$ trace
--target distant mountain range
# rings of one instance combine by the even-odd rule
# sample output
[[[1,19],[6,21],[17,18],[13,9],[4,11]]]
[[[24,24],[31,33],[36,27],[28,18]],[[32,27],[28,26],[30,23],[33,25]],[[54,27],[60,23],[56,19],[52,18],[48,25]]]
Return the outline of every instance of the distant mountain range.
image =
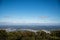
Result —
[[[28,29],[39,30],[43,30],[41,29],[46,30],[60,30],[60,25],[0,25],[0,29],[17,29],[15,30],[22,29]]]

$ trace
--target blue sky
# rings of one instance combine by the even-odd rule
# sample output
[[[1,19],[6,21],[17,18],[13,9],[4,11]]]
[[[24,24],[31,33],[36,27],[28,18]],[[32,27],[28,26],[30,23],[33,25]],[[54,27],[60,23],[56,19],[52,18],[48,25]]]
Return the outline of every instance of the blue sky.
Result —
[[[60,9],[60,1],[58,0],[0,0],[0,22],[2,23],[6,22],[7,23],[60,23],[60,11],[59,13]]]

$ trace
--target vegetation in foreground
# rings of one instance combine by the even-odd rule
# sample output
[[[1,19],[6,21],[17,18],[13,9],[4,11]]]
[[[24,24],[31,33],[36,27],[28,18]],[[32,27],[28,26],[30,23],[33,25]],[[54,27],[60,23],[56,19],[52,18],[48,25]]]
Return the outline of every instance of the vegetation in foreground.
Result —
[[[0,30],[0,40],[60,40],[60,31],[51,31],[51,33],[50,34],[43,31],[39,31],[35,33],[30,31],[21,31],[11,32],[7,32],[4,30]]]

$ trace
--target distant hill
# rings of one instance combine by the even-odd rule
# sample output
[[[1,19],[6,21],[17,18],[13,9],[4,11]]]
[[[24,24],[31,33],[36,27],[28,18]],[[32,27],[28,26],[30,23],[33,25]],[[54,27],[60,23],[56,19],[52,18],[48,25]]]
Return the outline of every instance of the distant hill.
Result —
[[[41,29],[48,30],[60,30],[60,25],[0,25],[0,29],[9,29],[7,28],[16,29],[28,29],[39,30],[43,30]]]

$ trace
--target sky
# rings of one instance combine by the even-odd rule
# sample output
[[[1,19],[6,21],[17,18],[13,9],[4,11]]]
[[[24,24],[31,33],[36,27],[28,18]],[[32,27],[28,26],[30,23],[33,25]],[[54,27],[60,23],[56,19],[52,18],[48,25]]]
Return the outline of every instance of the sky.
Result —
[[[28,23],[26,24],[31,23],[60,23],[60,0],[0,0],[0,23],[17,23],[15,24],[22,23]]]

